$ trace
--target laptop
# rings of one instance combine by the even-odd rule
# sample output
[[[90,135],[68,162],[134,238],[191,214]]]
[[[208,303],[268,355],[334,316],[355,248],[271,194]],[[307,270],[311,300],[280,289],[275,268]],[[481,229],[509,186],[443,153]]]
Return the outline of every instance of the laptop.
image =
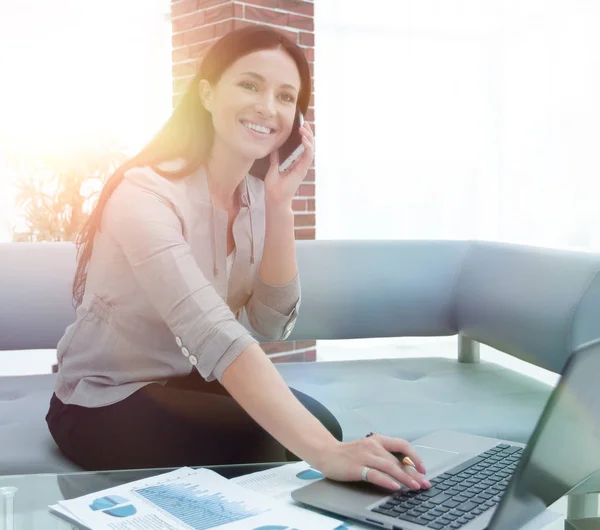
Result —
[[[527,445],[504,440],[451,431],[439,431],[413,441],[412,445],[424,461],[432,489],[413,492],[404,488],[396,493],[367,483],[345,483],[322,479],[292,492],[293,499],[307,506],[367,523],[375,527],[396,530],[462,529],[467,530],[517,530],[568,492],[600,491],[600,339],[585,344],[573,353],[558,384],[549,399]]]

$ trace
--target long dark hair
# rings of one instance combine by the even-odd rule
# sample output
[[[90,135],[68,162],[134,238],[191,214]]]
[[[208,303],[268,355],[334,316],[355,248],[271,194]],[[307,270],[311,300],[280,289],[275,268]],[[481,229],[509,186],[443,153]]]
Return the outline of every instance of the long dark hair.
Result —
[[[75,308],[82,303],[87,277],[87,270],[92,253],[95,235],[99,231],[103,209],[112,193],[122,180],[125,172],[130,168],[148,166],[165,178],[176,179],[189,175],[200,167],[207,159],[213,144],[214,131],[211,116],[201,103],[199,93],[199,81],[204,78],[212,85],[218,82],[222,74],[239,58],[259,50],[280,48],[287,52],[296,63],[302,81],[296,109],[306,114],[311,94],[311,79],[309,65],[301,48],[275,29],[259,25],[250,25],[227,34],[215,43],[207,52],[196,75],[187,88],[169,119],[155,136],[141,151],[118,168],[109,178],[102,189],[97,203],[77,238],[77,267],[73,284],[73,296]],[[174,172],[163,172],[156,166],[162,162],[180,158],[185,161],[185,166]],[[262,158],[255,164],[265,163]]]

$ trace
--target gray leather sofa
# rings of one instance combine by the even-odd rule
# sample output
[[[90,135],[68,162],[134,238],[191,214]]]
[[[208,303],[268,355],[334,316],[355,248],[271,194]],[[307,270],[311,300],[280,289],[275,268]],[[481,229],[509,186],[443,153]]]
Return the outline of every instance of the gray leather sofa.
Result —
[[[559,373],[575,347],[600,336],[600,255],[482,242],[454,241],[303,241],[298,242],[298,257],[304,296],[296,328],[288,340],[459,335],[457,360],[442,357],[283,364],[277,366],[289,384],[319,399],[338,416],[347,440],[375,431],[411,439],[437,429],[454,429],[526,442],[552,388],[538,381],[492,363],[479,361],[478,343],[483,343],[533,364]],[[6,350],[53,349],[74,316],[70,292],[75,263],[74,246],[64,243],[0,243],[0,350]],[[76,468],[60,455],[43,421],[52,391],[54,375],[0,377],[0,474],[67,471]]]

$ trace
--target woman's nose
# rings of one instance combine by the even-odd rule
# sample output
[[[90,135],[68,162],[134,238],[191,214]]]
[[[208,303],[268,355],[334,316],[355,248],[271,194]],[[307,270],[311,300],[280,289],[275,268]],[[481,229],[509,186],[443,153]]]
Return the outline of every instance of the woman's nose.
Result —
[[[275,104],[275,97],[269,94],[265,94],[257,101],[256,105],[256,109],[258,113],[265,117],[270,117],[274,115],[276,111]]]

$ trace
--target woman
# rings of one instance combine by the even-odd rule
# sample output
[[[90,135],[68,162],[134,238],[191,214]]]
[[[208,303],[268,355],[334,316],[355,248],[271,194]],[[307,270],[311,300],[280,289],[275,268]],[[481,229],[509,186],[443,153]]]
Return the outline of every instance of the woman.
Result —
[[[77,317],[58,344],[59,372],[47,419],[50,431],[63,453],[82,467],[95,470],[278,461],[286,459],[286,448],[333,479],[349,481],[363,479],[396,490],[400,482],[415,488],[430,486],[419,472],[400,463],[390,451],[404,452],[424,471],[421,461],[407,442],[378,435],[344,444],[338,422],[323,406],[310,397],[288,388],[257,342],[238,320],[244,315],[254,330],[271,340],[285,339],[294,325],[301,297],[295,253],[292,199],[313,158],[313,134],[308,124],[299,127],[305,154],[283,174],[279,172],[277,151],[290,135],[297,112],[306,112],[310,97],[310,72],[301,49],[271,28],[252,26],[227,34],[210,49],[186,94],[158,135],[110,178],[79,240],[78,266],[74,283]],[[271,163],[264,180],[251,176],[265,159]]]

